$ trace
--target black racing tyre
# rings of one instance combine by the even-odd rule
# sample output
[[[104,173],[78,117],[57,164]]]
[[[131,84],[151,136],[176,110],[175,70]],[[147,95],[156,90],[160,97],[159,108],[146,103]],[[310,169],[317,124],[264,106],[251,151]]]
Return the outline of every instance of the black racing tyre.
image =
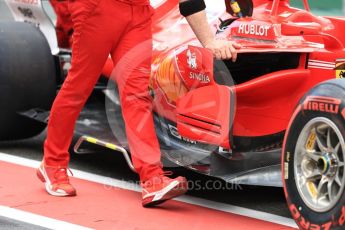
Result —
[[[345,114],[345,80],[331,80],[320,84],[315,87],[302,99],[293,116],[285,136],[282,159],[283,184],[288,206],[293,217],[298,225],[302,229],[345,229]]]
[[[43,131],[46,126],[45,124],[19,115],[19,113],[28,110],[38,108],[49,111],[56,93],[56,71],[53,54],[52,55],[48,44],[43,34],[35,27],[26,23],[14,22],[0,22],[0,119],[0,140],[11,140],[31,137],[36,135]]]

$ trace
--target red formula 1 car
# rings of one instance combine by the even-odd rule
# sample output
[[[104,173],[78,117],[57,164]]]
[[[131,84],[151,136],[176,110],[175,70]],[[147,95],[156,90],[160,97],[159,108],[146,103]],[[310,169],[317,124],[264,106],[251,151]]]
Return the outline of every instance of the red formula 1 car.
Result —
[[[201,47],[185,20],[179,13],[177,0],[152,1],[156,11],[153,24],[154,38],[154,52],[150,90],[154,100],[155,123],[164,159],[200,173],[220,178],[230,183],[270,186],[283,186],[290,211],[301,229],[345,229],[345,80],[345,37],[342,30],[345,26],[345,17],[319,17],[312,14],[309,9],[308,1],[304,0],[305,9],[297,9],[290,6],[288,0],[226,1],[226,8],[222,2],[210,1],[212,7],[208,9],[209,22],[219,38],[233,40],[242,45],[236,62],[214,60],[211,53]],[[33,136],[44,129],[48,110],[55,93],[56,79],[61,84],[69,59],[70,51],[59,48],[54,32],[39,0],[6,0],[16,20],[34,23],[43,33],[24,23],[0,23],[0,104],[3,111],[0,116],[0,139],[13,139]],[[75,152],[83,152],[82,145],[87,142],[104,146],[122,152],[131,167],[119,105],[114,84],[110,83],[107,87],[99,86],[106,95],[105,112],[90,105],[82,114],[76,131],[83,134],[75,147]],[[110,76],[112,67],[111,63],[107,63],[102,74]],[[110,125],[103,126],[105,120],[109,121]]]

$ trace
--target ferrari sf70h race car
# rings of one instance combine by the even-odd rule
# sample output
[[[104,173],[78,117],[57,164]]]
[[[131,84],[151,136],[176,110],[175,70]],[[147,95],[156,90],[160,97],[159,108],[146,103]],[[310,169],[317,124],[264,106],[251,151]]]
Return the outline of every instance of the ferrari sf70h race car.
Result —
[[[157,0],[151,2],[156,9],[153,21],[154,42],[150,91],[152,96],[156,130],[161,146],[162,156],[165,160],[197,172],[225,180],[230,183],[283,187],[291,214],[301,229],[345,229],[345,80],[345,54],[344,17],[324,17],[316,16],[310,12],[308,1],[304,0],[304,10],[291,7],[288,0],[227,0],[225,6],[223,1],[206,1],[208,6],[207,13],[211,27],[218,38],[235,41],[241,45],[236,62],[215,60],[209,50],[203,49],[185,20],[180,14],[177,0]],[[6,0],[16,22],[0,22],[0,127],[0,140],[31,137],[44,130],[52,101],[68,70],[71,53],[69,49],[59,47],[55,29],[40,0]],[[81,136],[75,147],[75,152],[80,153],[86,152],[85,143],[96,144],[122,152],[133,170],[124,131],[124,126],[115,84],[111,82],[107,85],[101,80],[94,91],[102,90],[106,99],[101,110],[92,105],[86,108],[79,119],[76,130]],[[110,59],[105,66],[102,75],[110,77],[113,67]]]

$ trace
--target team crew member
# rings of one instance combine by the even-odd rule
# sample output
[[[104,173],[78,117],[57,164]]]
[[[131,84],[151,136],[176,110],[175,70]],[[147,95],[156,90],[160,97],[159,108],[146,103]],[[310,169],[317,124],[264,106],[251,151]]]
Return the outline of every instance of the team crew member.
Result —
[[[241,48],[237,43],[230,41],[224,40],[220,40],[216,39],[214,33],[212,32],[207,20],[205,9],[206,7],[204,0],[180,0],[180,11],[182,15],[186,17],[186,19],[196,35],[199,40],[204,47],[210,49],[214,55],[218,59],[231,59],[235,62],[237,58],[237,49]]]
[[[72,43],[73,23],[70,14],[68,10],[68,0],[50,0],[50,2],[56,14],[56,26],[55,28],[59,47],[62,48],[70,48]]]
[[[119,89],[122,110],[133,163],[139,175],[143,189],[143,206],[152,206],[185,193],[187,189],[186,178],[180,177],[171,180],[162,169],[160,149],[155,132],[151,108],[152,100],[148,91],[151,63],[152,43],[151,20],[153,10],[148,0],[69,0],[68,6],[73,24],[72,65],[67,77],[53,104],[49,120],[47,138],[44,145],[44,157],[41,165],[37,171],[38,178],[45,183],[45,188],[48,193],[55,196],[76,196],[76,190],[71,184],[67,173],[70,156],[68,150],[73,136],[75,123],[86,101],[97,82],[105,62],[110,54],[115,67],[115,74]],[[139,60],[145,55],[145,60]]]

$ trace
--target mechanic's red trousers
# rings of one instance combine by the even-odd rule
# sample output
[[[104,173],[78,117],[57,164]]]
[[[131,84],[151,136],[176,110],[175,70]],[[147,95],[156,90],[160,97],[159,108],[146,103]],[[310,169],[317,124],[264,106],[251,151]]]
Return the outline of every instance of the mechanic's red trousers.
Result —
[[[126,131],[134,165],[142,182],[156,175],[163,173],[160,158],[159,144],[154,129],[152,110],[152,99],[148,92],[149,78],[151,65],[152,43],[151,20],[153,10],[150,5],[130,4],[115,0],[70,0],[69,8],[74,26],[72,53],[72,66],[66,79],[54,102],[49,120],[47,137],[44,148],[44,161],[47,166],[54,166],[67,167],[69,160],[69,154],[68,150],[73,136],[76,121],[84,105],[97,82],[105,62],[110,54],[115,65],[114,73],[119,89],[122,111],[126,126]]]
[[[73,24],[68,8],[68,0],[50,0],[50,2],[55,12],[57,17],[56,20],[56,33],[59,47],[62,48],[71,48],[73,28]]]

